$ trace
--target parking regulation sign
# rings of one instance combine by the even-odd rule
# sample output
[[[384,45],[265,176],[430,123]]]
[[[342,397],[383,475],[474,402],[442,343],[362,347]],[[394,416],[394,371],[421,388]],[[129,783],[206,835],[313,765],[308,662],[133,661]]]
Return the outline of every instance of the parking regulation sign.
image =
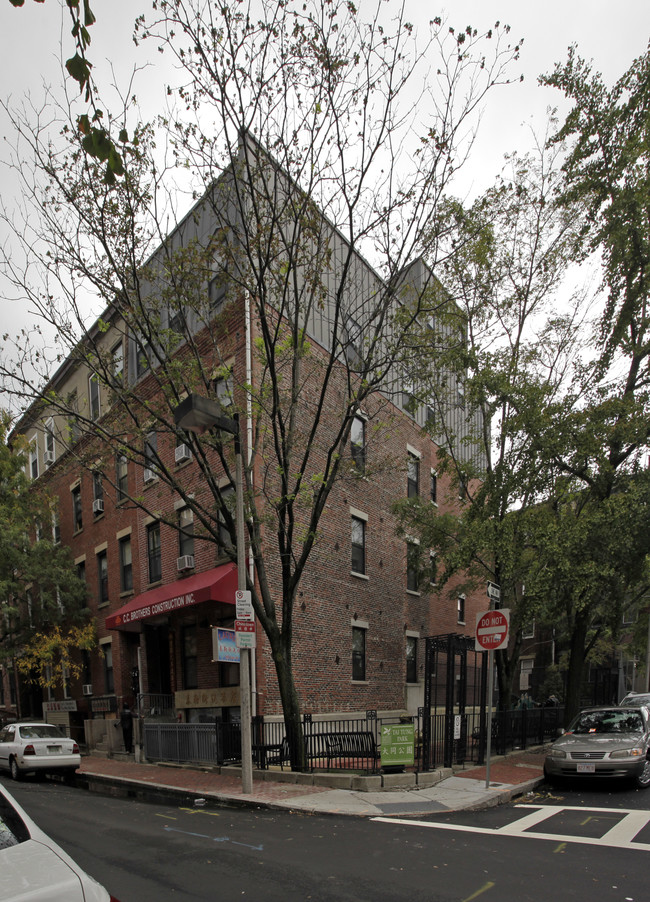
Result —
[[[499,609],[497,610],[490,610],[477,615],[475,646],[476,651],[493,651],[506,647],[508,643],[510,609]]]

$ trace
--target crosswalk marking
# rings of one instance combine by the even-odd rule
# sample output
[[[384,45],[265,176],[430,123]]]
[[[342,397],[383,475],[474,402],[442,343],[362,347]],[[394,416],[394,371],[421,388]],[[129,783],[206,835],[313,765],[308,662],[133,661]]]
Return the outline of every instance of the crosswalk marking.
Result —
[[[485,828],[472,826],[386,817],[376,817],[371,819],[377,822],[469,833],[545,840],[557,843],[573,843],[620,848],[638,851],[650,851],[650,843],[635,841],[635,837],[650,824],[650,811],[640,811],[631,809],[585,808],[581,806],[537,806],[528,804],[516,805],[516,809],[531,809],[528,813],[508,824],[497,828]],[[540,827],[544,822],[560,813],[578,811],[584,814],[597,813],[607,813],[621,818],[599,837],[592,837],[569,834],[551,833],[530,829],[536,827]]]

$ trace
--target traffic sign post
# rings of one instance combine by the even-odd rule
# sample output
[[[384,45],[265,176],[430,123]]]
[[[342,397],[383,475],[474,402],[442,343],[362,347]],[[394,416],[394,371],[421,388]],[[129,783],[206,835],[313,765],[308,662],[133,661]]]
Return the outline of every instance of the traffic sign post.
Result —
[[[488,707],[486,761],[486,790],[490,785],[490,774],[491,752],[494,676],[494,651],[506,647],[508,642],[509,634],[510,610],[504,609],[490,610],[477,615],[475,646],[476,650],[488,652],[488,685],[487,689]],[[497,595],[490,596],[494,599],[500,598],[500,588],[488,583],[488,595],[490,591],[490,585],[499,590]]]
[[[242,621],[254,621],[254,614],[251,593],[249,590],[237,590],[235,594],[236,615],[236,619]]]
[[[242,620],[235,620],[235,632],[236,646],[241,649],[248,649],[256,647],[256,629],[254,621]]]
[[[477,615],[476,627],[475,650],[480,651],[493,651],[507,646],[510,615],[509,609],[496,609],[487,611]]]
[[[499,602],[501,597],[501,592],[500,585],[494,583],[488,580],[487,585],[487,597],[496,602]]]

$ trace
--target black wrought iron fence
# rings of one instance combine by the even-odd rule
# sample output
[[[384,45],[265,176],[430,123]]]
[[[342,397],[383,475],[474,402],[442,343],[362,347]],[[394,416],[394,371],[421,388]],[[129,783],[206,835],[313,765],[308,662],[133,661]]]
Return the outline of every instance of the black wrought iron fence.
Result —
[[[409,770],[424,771],[468,763],[484,764],[487,745],[487,715],[479,710],[459,714],[428,713],[422,707],[416,715],[406,717],[378,718],[372,709],[360,718],[315,719],[306,714],[302,722],[305,768],[311,771],[352,771],[363,774],[377,773],[386,764],[382,760],[382,726],[408,722],[413,724],[413,763],[405,765]],[[144,722],[145,757],[154,760],[167,760],[176,762],[225,764],[241,762],[241,725],[237,723],[196,724]],[[541,744],[555,738],[563,717],[563,708],[534,708],[493,712],[491,754],[501,755],[513,750]],[[284,722],[276,720],[266,721],[262,716],[252,719],[252,753],[254,766],[261,769],[278,768],[291,769],[291,756]]]

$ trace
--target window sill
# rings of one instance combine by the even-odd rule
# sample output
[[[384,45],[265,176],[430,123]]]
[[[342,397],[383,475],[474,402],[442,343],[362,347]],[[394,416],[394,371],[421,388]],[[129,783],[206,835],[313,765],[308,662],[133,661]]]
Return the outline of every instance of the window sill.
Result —
[[[82,533],[83,533],[83,525],[82,527],[75,529],[73,533],[73,537],[76,537]],[[57,544],[61,544],[59,543],[54,543]]]
[[[97,608],[99,609],[107,607],[110,605],[110,600],[109,600],[98,603]]]
[[[457,623],[457,625],[466,626],[466,621],[462,620],[458,620]]]
[[[369,581],[369,576],[366,574],[354,571],[351,571],[350,574],[353,577],[363,580]]]
[[[369,681],[367,680],[355,680],[353,679],[350,681],[352,685],[357,685],[362,686],[369,685]]]
[[[422,593],[420,591],[407,589],[406,592],[409,595],[416,597],[421,597]]]
[[[162,578],[159,579],[148,583],[148,588],[152,588],[160,586],[163,582]]]
[[[131,589],[125,590],[120,592],[119,597],[120,599],[132,596],[134,595],[134,591],[132,587]]]

